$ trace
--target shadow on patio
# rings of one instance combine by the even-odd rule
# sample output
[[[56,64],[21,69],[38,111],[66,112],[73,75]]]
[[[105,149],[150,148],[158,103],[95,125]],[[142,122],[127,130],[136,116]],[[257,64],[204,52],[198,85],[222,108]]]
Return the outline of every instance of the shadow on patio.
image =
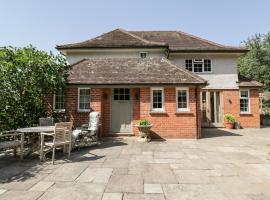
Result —
[[[235,134],[233,130],[222,129],[220,128],[203,128],[202,131],[202,139],[205,138],[221,137],[228,136],[243,136],[240,134],[236,133]]]
[[[40,162],[38,154],[34,153],[25,157],[23,161],[20,161],[18,156],[15,158],[11,152],[6,154],[0,154],[0,183],[20,182],[24,182],[30,179],[39,177],[41,173],[45,174],[53,168],[63,164],[80,162],[89,161],[97,162],[103,159],[107,156],[105,155],[97,155],[90,152],[96,150],[126,145],[128,144],[122,140],[118,138],[106,138],[101,140],[100,144],[94,146],[77,149],[72,151],[70,160],[66,159],[66,158],[61,149],[56,151],[56,164],[54,165],[51,164],[51,151],[46,155],[47,161],[45,162]]]

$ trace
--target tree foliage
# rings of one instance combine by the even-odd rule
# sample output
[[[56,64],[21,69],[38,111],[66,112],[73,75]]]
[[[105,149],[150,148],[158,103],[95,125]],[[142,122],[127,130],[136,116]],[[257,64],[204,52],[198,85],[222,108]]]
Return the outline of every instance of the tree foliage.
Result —
[[[45,115],[45,109],[43,101],[46,94],[52,94],[57,89],[64,87],[67,67],[64,57],[57,55],[49,54],[43,51],[38,50],[32,46],[22,48],[8,47],[0,48],[0,129],[14,129],[18,127],[28,126],[37,123],[38,118]]]
[[[264,90],[270,91],[270,32],[267,34],[257,34],[249,38],[245,41],[244,42],[245,46],[250,50],[247,54],[241,57],[240,58],[238,62],[238,66],[240,74],[258,81],[264,84],[265,86]]]

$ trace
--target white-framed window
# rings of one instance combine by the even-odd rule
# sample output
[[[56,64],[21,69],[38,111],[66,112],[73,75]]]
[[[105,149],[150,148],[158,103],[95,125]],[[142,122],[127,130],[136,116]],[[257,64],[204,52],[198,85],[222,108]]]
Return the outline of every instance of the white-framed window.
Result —
[[[78,111],[86,112],[90,111],[90,88],[78,88]]]
[[[140,58],[146,58],[148,53],[146,52],[139,52],[140,56]]]
[[[56,112],[65,112],[64,94],[63,90],[60,90],[56,92],[53,97],[53,110]]]
[[[178,87],[180,88],[176,88],[176,102],[177,112],[185,112],[189,111],[189,88],[188,88]]]
[[[250,91],[247,89],[241,89],[240,92],[240,113],[250,113]]]
[[[164,109],[164,88],[151,88],[151,103],[152,111],[155,112],[162,112],[166,111]]]
[[[208,73],[212,72],[212,67],[211,60],[209,59],[186,59],[185,62],[185,68],[190,71],[197,73]]]

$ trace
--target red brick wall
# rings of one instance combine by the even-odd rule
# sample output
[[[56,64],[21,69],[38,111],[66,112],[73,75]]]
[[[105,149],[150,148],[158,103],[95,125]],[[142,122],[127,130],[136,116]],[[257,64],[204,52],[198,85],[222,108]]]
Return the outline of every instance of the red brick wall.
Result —
[[[195,87],[189,90],[190,113],[176,113],[176,96],[175,87],[171,88],[164,88],[165,100],[165,108],[166,114],[150,114],[151,108],[151,101],[150,88],[135,88],[131,89],[132,107],[132,129],[134,134],[138,136],[138,129],[134,126],[139,119],[149,119],[153,124],[153,136],[157,138],[196,138],[196,114]],[[100,133],[101,136],[107,136],[110,131],[110,109],[111,89],[105,89],[91,88],[91,108],[93,111],[97,111],[101,113],[100,120],[101,120]],[[74,127],[80,126],[81,124],[88,123],[89,117],[89,112],[78,112],[78,88],[67,88],[65,92],[65,104],[66,112],[62,114],[68,118],[66,119],[74,122]],[[50,113],[52,110],[52,106],[53,102],[52,97],[47,97],[46,100]],[[200,116],[198,122],[200,128]],[[198,99],[199,97],[199,90],[198,92]],[[200,105],[197,106],[200,109]],[[200,110],[197,112],[200,114]]]
[[[233,114],[240,123],[243,128],[258,128],[260,127],[260,123],[259,102],[259,91],[256,89],[250,89],[250,104],[251,114],[240,114],[240,101],[239,90],[226,90],[222,91],[223,97],[223,108],[224,114],[229,113]]]
[[[151,121],[153,125],[153,132],[152,136],[159,138],[197,138],[196,127],[196,107],[195,92],[195,88],[190,88],[189,93],[189,101],[190,113],[176,113],[176,92],[174,87],[170,88],[164,88],[164,93],[165,97],[164,101],[165,105],[165,114],[159,114],[155,113],[151,114],[151,99],[150,88],[140,88],[140,113],[136,113],[136,119],[147,119]],[[134,132],[138,135],[138,131],[136,127],[134,127]],[[200,98],[198,91],[198,99]],[[200,109],[200,105],[198,105],[198,109]],[[139,102],[134,102],[135,105]],[[135,124],[136,120],[132,123]],[[198,122],[200,123],[200,119]]]
[[[111,93],[111,89],[107,88],[108,89],[103,89],[104,94],[103,97],[103,101],[102,110],[103,116],[102,120],[103,124],[103,129],[102,136],[105,136],[109,134],[110,132],[110,109]]]

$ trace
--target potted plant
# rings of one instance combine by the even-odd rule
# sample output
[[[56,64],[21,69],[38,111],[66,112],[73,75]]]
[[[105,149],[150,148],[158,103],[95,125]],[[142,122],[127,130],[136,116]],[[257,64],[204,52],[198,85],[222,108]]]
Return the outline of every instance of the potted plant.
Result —
[[[236,121],[234,116],[231,114],[225,114],[224,119],[225,119],[224,123],[225,127],[229,129],[233,129],[234,127],[235,121]]]
[[[138,127],[140,134],[140,139],[138,140],[142,141],[140,140],[148,142],[151,140],[150,134],[150,130],[152,127],[152,125],[150,121],[146,119],[143,119],[139,120],[135,126]]]

